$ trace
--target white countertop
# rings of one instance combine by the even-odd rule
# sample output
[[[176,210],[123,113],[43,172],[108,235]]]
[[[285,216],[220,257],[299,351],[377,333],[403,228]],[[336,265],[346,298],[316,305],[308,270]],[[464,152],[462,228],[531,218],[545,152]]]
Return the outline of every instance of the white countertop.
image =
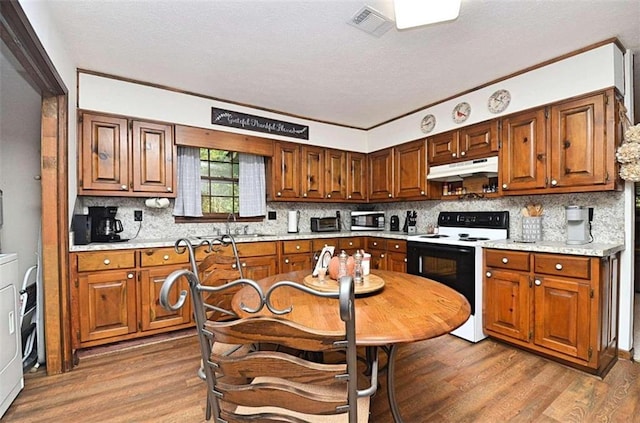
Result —
[[[335,238],[361,236],[367,236],[393,239],[406,240],[408,234],[401,232],[377,231],[359,231],[347,232],[344,231],[340,232],[315,232],[276,234],[244,235],[233,235],[237,243],[250,242],[277,241],[303,239],[310,239]],[[69,248],[70,252],[97,251],[131,249],[148,248],[173,247],[177,239],[133,239],[128,241],[108,243],[92,243],[85,245],[74,245]],[[201,240],[192,235],[187,235],[183,237],[192,240],[193,244],[197,244]]]
[[[532,243],[510,239],[504,240],[486,241],[482,244],[483,248],[489,248],[513,250],[536,252],[565,254],[574,255],[604,257],[626,249],[624,244],[591,243],[578,245],[569,245],[562,241],[539,241]]]

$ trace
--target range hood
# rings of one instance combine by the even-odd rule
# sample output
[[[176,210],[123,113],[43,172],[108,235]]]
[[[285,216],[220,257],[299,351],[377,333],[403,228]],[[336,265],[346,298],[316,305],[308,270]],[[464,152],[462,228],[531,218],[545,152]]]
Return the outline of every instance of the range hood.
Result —
[[[430,167],[427,177],[428,180],[437,181],[458,181],[466,177],[481,174],[491,177],[497,176],[498,168],[498,157],[496,156],[485,158]]]

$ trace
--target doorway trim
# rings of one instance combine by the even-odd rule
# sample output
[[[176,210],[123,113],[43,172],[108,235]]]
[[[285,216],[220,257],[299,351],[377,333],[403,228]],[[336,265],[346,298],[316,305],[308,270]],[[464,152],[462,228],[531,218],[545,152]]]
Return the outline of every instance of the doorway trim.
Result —
[[[68,226],[68,90],[45,50],[18,1],[14,0],[2,0],[0,4],[0,34],[3,41],[26,72],[26,79],[42,96],[41,119],[41,158],[42,222],[48,222],[42,225],[42,269],[44,301],[43,305],[47,374],[56,374],[70,370],[73,366],[69,312],[70,308],[68,277],[68,253],[69,247]]]

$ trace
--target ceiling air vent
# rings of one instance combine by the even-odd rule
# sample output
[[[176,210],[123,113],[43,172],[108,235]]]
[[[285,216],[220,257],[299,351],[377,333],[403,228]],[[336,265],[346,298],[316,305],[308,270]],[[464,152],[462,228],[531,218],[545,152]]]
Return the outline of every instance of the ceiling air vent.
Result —
[[[379,12],[369,6],[365,6],[358,11],[348,22],[349,24],[377,37],[381,36],[393,27],[393,21],[383,15]]]

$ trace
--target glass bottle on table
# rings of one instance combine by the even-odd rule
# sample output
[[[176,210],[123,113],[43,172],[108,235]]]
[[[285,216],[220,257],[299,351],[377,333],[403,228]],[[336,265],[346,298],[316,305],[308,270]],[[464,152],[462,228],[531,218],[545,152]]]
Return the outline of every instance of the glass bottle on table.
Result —
[[[340,278],[347,275],[347,262],[348,256],[344,250],[343,249],[339,255],[339,262],[338,274],[337,276],[339,282]]]
[[[356,252],[354,255],[354,282],[356,285],[361,284],[364,282],[363,277],[362,264],[362,260],[363,256],[360,251],[361,250],[356,250]]]

